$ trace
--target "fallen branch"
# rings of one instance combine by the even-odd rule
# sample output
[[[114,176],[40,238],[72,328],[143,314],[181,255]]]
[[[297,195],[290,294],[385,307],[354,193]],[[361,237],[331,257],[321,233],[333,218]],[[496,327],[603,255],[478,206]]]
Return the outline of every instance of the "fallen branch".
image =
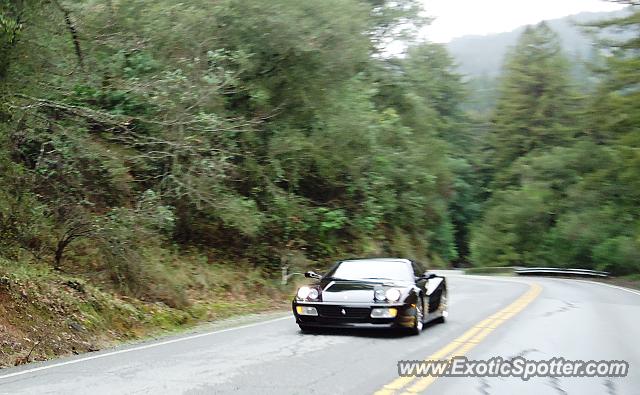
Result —
[[[69,32],[71,36],[75,51],[78,60],[78,64],[82,69],[84,64],[83,57],[79,37],[78,31],[75,25],[72,20],[70,11],[63,7],[61,3],[57,0],[51,0],[60,10],[64,14],[65,23]]]

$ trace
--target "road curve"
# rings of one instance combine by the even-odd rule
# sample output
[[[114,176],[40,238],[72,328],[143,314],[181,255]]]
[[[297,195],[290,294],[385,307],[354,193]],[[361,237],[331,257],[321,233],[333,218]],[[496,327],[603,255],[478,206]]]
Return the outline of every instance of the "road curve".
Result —
[[[640,293],[600,284],[580,281],[542,278],[515,278],[466,276],[448,271],[450,314],[447,323],[429,326],[420,336],[404,336],[376,331],[334,331],[318,334],[301,334],[289,313],[266,321],[213,331],[185,335],[76,357],[0,370],[0,394],[142,394],[175,393],[194,394],[237,393],[241,394],[328,393],[384,394],[401,393],[464,394],[640,394]],[[465,355],[470,359],[509,358],[520,355],[530,359],[549,359],[555,357],[586,360],[624,360],[630,363],[629,376],[622,378],[533,378],[525,382],[516,378],[439,378],[428,383],[413,378],[398,384],[397,360],[422,360],[442,349],[499,311],[505,311],[499,324],[493,324]]]

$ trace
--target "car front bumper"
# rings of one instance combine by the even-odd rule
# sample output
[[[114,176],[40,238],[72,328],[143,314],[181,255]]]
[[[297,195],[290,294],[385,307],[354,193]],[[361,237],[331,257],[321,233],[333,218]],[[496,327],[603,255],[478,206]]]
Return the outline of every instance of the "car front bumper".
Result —
[[[415,305],[405,304],[342,304],[318,302],[300,302],[293,299],[292,306],[293,313],[296,319],[296,323],[303,326],[312,327],[341,328],[412,328],[415,324]],[[371,310],[374,308],[396,308],[398,312],[395,318],[371,318]],[[318,316],[299,315],[296,310],[296,306],[306,306],[315,307],[318,312]]]

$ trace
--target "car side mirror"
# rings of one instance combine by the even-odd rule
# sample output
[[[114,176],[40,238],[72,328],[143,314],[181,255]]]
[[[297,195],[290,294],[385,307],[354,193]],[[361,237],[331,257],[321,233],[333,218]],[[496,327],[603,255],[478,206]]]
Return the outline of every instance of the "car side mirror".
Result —
[[[437,275],[433,273],[427,272],[425,272],[422,276],[421,278],[427,280],[429,280],[437,277]]]
[[[305,272],[304,276],[307,278],[321,279],[322,277],[321,275],[316,273],[312,271],[308,271],[306,272]]]

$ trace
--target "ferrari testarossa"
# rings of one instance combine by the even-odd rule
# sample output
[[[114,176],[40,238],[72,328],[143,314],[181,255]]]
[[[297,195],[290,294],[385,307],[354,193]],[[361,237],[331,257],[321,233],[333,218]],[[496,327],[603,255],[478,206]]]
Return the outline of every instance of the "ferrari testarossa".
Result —
[[[436,320],[444,322],[448,314],[447,307],[448,293],[446,279],[442,276],[427,271],[418,263],[409,259],[389,258],[377,258],[373,259],[351,259],[339,261],[323,276],[313,272],[305,272],[305,277],[315,279],[313,283],[300,287],[292,302],[293,313],[302,331],[310,331],[320,328],[395,328],[402,329],[414,334],[419,334],[425,323]]]

